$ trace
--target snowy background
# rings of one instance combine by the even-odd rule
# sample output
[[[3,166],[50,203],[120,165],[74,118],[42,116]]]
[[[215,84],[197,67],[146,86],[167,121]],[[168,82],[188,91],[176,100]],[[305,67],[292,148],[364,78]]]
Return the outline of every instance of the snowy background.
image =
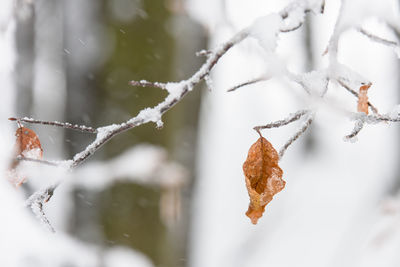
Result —
[[[178,81],[189,77],[204,61],[194,56],[197,50],[216,47],[243,28],[252,25],[252,34],[226,54],[211,73],[212,92],[200,85],[168,113],[162,130],[156,130],[153,124],[142,126],[115,138],[80,167],[71,171],[31,163],[25,168],[30,174],[26,184],[16,189],[5,178],[0,181],[2,219],[0,223],[0,265],[9,267],[32,266],[189,266],[197,267],[268,266],[278,267],[305,266],[400,266],[400,260],[399,133],[398,125],[391,123],[367,124],[358,136],[357,142],[345,142],[343,137],[352,131],[354,123],[344,111],[356,111],[356,99],[334,82],[330,82],[327,93],[323,100],[308,96],[300,86],[287,77],[286,72],[306,78],[313,85],[318,85],[318,77],[302,75],[311,71],[323,71],[334,59],[373,83],[368,95],[381,114],[399,115],[399,47],[374,42],[356,30],[360,27],[399,44],[400,28],[399,2],[395,0],[376,1],[326,0],[324,14],[307,13],[302,27],[296,31],[274,35],[278,22],[274,14],[253,24],[256,18],[282,10],[290,1],[189,0],[185,1],[106,0],[98,1],[1,0],[0,5],[0,78],[2,93],[0,108],[0,168],[5,173],[9,167],[14,143],[16,125],[8,121],[8,117],[24,116],[98,126],[122,122],[137,114],[142,108],[154,106],[165,97],[165,91],[149,88],[133,88],[128,85],[129,80]],[[245,215],[249,201],[242,168],[248,149],[259,137],[252,127],[285,118],[289,114],[308,107],[318,108],[312,127],[289,148],[280,162],[286,186],[271,202],[257,225],[253,225]],[[32,126],[40,137],[46,159],[68,159],[81,150],[94,138],[89,135],[43,126]],[[57,233],[51,233],[23,203],[32,192],[58,180],[63,181],[44,210]],[[278,149],[300,128],[301,121],[287,126],[263,131],[263,135]],[[273,78],[226,93],[232,86],[262,76]],[[333,50],[336,37],[338,41],[337,59]],[[300,12],[292,20],[303,18]],[[329,43],[331,51],[323,55]],[[309,0],[302,3],[321,3]]]

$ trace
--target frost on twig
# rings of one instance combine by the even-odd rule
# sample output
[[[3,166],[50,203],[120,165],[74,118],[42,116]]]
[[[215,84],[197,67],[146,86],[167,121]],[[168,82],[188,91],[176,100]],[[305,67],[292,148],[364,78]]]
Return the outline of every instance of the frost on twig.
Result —
[[[276,128],[283,126],[284,126],[300,119],[300,118],[311,111],[308,110],[300,110],[295,113],[291,114],[286,118],[282,120],[279,120],[275,122],[270,123],[265,125],[259,126],[255,126],[253,129],[258,132],[263,129]]]
[[[27,157],[18,156],[17,155],[16,160],[21,161],[26,161],[39,163],[51,166],[59,166],[60,162],[51,161],[39,159]]]
[[[230,92],[235,91],[240,88],[245,86],[257,83],[263,81],[267,80],[267,78],[263,77],[258,77],[260,78],[255,78],[242,83],[236,85],[227,90],[227,92]]]
[[[289,146],[294,142],[308,129],[312,122],[314,117],[314,114],[312,113],[308,113],[307,119],[303,122],[299,130],[286,142],[280,150],[279,153],[279,158],[281,159]]]
[[[372,41],[391,47],[398,57],[400,58],[400,46],[397,42],[389,40],[386,39],[373,34],[368,31],[364,29],[359,27],[355,29],[368,38]]]
[[[400,114],[396,111],[397,109],[396,107],[395,110],[390,113],[392,114],[388,114],[382,115],[378,114],[366,115],[366,114],[362,112],[352,113],[351,115],[351,119],[355,121],[355,124],[353,129],[352,132],[344,137],[344,141],[356,142],[357,140],[357,136],[363,128],[365,124],[375,124],[383,122],[400,122]]]
[[[352,142],[352,143],[357,141],[357,136],[362,129],[365,123],[365,120],[361,119],[357,119],[359,120],[356,120],[354,127],[352,131],[348,136],[347,134],[344,138],[344,141],[347,141]]]
[[[50,231],[54,233],[55,231],[44,211],[43,208],[44,203],[48,202],[53,195],[54,191],[58,184],[55,184],[36,192],[29,197],[26,201],[25,204],[26,206],[31,208],[36,217],[40,220],[42,224],[46,226]]]
[[[291,123],[299,120],[304,116],[306,115],[306,118],[301,127],[284,145],[281,149],[279,153],[280,160],[283,156],[288,147],[295,141],[305,132],[312,122],[314,114],[309,110],[300,110],[295,113],[289,115],[287,118],[261,126],[257,126],[253,128],[254,130],[258,132],[261,137],[261,135],[260,130],[264,129],[277,128],[287,125]]]
[[[209,91],[213,91],[213,82],[210,76],[211,75],[206,75],[204,78],[205,81]]]
[[[33,124],[39,124],[53,126],[60,127],[68,129],[91,133],[95,133],[98,131],[94,128],[83,125],[72,124],[67,122],[49,121],[36,120],[36,119],[24,117],[25,118],[12,118],[9,118],[10,121],[25,122]]]

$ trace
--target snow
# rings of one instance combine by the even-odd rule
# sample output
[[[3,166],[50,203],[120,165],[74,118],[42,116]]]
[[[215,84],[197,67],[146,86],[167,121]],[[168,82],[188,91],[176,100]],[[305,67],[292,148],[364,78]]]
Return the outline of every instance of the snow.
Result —
[[[323,71],[313,71],[300,75],[300,79],[301,81],[304,85],[310,92],[311,93],[317,96],[321,96],[325,94],[326,92],[327,75],[325,70],[321,70]]]
[[[88,162],[78,169],[73,174],[73,178],[66,181],[67,184],[79,187],[87,187],[88,189],[101,191],[108,186],[119,181],[130,182],[151,185],[173,185],[185,183],[187,176],[187,172],[182,166],[178,166],[168,161],[166,151],[160,147],[142,144],[144,145],[138,145],[126,151],[114,159],[104,162]]]
[[[275,13],[273,13],[266,16],[256,19],[254,23],[250,27],[249,31],[251,36],[257,39],[262,47],[268,52],[274,51],[277,45],[277,37],[279,32],[282,25],[282,19],[280,15]]]
[[[182,93],[184,87],[186,83],[184,82],[174,83],[176,82],[170,82],[166,84],[166,90],[168,91],[169,95],[168,97],[173,98],[179,98]]]
[[[146,108],[139,112],[139,113],[136,119],[143,120],[143,123],[150,122],[155,122],[157,125],[157,127],[162,127],[163,123],[161,120],[161,114],[159,110],[155,108]],[[129,121],[128,122],[129,124]]]
[[[209,91],[213,91],[213,82],[210,76],[211,75],[206,75],[204,79],[209,90]]]
[[[369,84],[370,82],[369,80],[364,77],[348,67],[340,63],[336,62],[330,62],[330,65],[328,71],[329,78],[333,80],[333,81],[338,80],[342,80],[351,88],[357,91],[360,86],[364,84]]]

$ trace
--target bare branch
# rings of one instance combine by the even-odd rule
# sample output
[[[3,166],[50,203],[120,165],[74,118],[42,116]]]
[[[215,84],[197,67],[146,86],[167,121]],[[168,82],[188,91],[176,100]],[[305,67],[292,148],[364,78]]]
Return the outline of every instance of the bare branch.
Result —
[[[231,88],[227,90],[227,92],[231,92],[236,90],[242,87],[253,84],[263,81],[265,81],[268,79],[264,77],[260,77],[258,78],[257,78],[250,80],[247,81],[234,86],[234,87]]]
[[[13,118],[13,117],[8,120],[20,122],[25,122],[33,124],[39,124],[53,126],[60,127],[73,130],[84,132],[93,133],[97,133],[97,129],[83,125],[79,125],[73,124],[66,122],[50,121],[46,121],[38,120],[30,118]]]
[[[381,37],[375,35],[362,28],[356,28],[357,31],[361,33],[365,36],[369,38],[371,40],[375,42],[377,42],[393,48],[395,48],[399,47],[399,44],[397,42],[388,40]]]
[[[313,120],[313,114],[308,117],[308,118],[303,124],[301,128],[290,138],[280,150],[279,153],[279,158],[281,159],[289,146],[301,136],[308,128],[311,124]]]
[[[254,130],[258,132],[263,129],[276,128],[278,128],[286,125],[298,120],[303,116],[309,113],[311,111],[307,110],[300,110],[295,113],[291,114],[285,119],[274,122],[261,126],[257,126],[253,128]]]

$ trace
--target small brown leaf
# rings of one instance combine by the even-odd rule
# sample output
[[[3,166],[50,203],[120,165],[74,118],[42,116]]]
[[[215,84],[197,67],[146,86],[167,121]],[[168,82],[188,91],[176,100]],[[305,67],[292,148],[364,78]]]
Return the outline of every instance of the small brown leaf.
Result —
[[[19,127],[16,132],[16,134],[15,134],[17,138],[16,143],[16,152],[17,156],[30,157],[36,158],[37,159],[41,159],[43,154],[43,150],[42,150],[40,141],[38,137],[34,131],[28,128],[24,127]]]
[[[273,196],[282,190],[285,186],[285,182],[282,178],[283,172],[279,166],[278,167],[279,156],[277,152],[270,143],[264,137],[260,136],[260,138],[250,147],[247,158],[243,165],[243,169],[246,179],[246,185],[250,199],[250,202],[248,210],[246,214],[251,220],[253,224],[257,224],[258,219],[262,216],[266,205],[272,200]]]
[[[371,85],[371,83],[370,83],[366,85],[362,85],[359,90],[358,104],[357,111],[359,112],[363,112],[368,115],[368,99],[367,92]]]
[[[43,150],[42,150],[40,141],[38,137],[34,131],[28,128],[22,126],[17,129],[15,134],[17,138],[16,137],[15,152],[15,157],[24,157],[36,159],[41,159],[43,155]],[[17,170],[18,162],[16,158],[11,164],[9,172],[9,178],[11,182],[17,186],[20,186],[26,179],[25,177],[21,177]]]

